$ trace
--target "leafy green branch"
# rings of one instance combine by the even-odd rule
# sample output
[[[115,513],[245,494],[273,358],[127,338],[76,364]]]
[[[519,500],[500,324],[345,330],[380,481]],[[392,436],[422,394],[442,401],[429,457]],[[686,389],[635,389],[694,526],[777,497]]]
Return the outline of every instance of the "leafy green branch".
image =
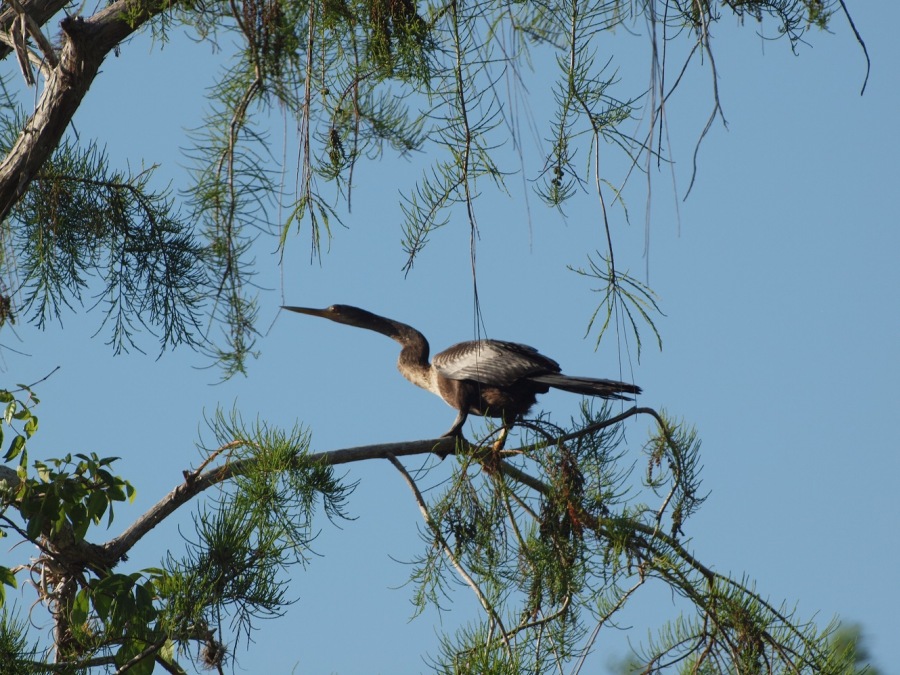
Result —
[[[43,582],[35,587],[54,618],[57,646],[63,659],[56,667],[35,663],[33,670],[54,670],[110,664],[148,674],[155,663],[177,673],[179,659],[201,644],[201,661],[220,669],[232,658],[231,640],[248,634],[259,620],[280,616],[292,601],[286,581],[293,566],[307,564],[315,534],[312,519],[320,507],[329,518],[347,518],[346,501],[353,488],[333,478],[335,465],[385,458],[402,472],[425,519],[425,551],[414,564],[415,606],[444,605],[459,578],[476,594],[485,612],[485,623],[446,639],[434,663],[438,670],[473,664],[544,670],[581,658],[640,588],[659,581],[687,603],[683,617],[664,627],[646,646],[647,662],[660,669],[682,661],[716,672],[834,672],[838,657],[828,646],[828,634],[798,620],[793,612],[764,600],[747,580],[722,576],[700,561],[680,538],[704,496],[699,493],[699,442],[694,430],[649,408],[631,408],[618,414],[586,406],[567,429],[540,418],[525,423],[526,445],[506,450],[449,438],[310,453],[310,435],[300,427],[287,431],[219,412],[209,421],[212,438],[199,468],[119,535],[100,545],[87,541],[90,528],[112,518],[112,504],[133,497],[133,487],[110,471],[113,460],[84,455],[27,463],[27,445],[16,444],[7,458],[19,461],[18,471],[0,471],[5,482],[0,531],[37,543],[41,556],[17,568],[2,570],[7,586],[24,570]],[[158,567],[132,572],[117,571],[131,549],[153,528],[215,486],[219,489],[195,512],[193,532],[180,556],[170,551]],[[653,420],[645,450],[648,471],[636,473],[625,444],[624,423],[643,415]],[[5,393],[7,425],[38,430],[29,406],[36,400],[28,388],[27,402]],[[402,456],[454,457],[413,477],[398,460]],[[0,619],[0,642],[16,639],[15,624]],[[436,485],[424,490],[419,484],[440,466]]]
[[[110,325],[109,341],[116,353],[138,347],[136,333],[140,327],[159,335],[160,351],[184,343],[196,346],[202,342],[197,321],[205,302],[203,289],[207,286],[205,251],[197,241],[190,225],[175,212],[168,192],[152,190],[153,167],[135,174],[111,170],[105,153],[92,145],[85,150],[65,142],[40,169],[22,199],[17,203],[3,227],[0,272],[12,297],[22,297],[21,305],[9,311],[27,315],[38,327],[46,327],[51,320],[60,320],[65,309],[86,303],[103,308],[104,318],[99,330]],[[9,144],[14,125],[6,125],[0,134],[0,147]],[[92,278],[100,281],[99,291],[91,282]]]
[[[609,626],[630,597],[651,580],[660,582],[687,601],[686,616],[662,628],[658,639],[645,647],[654,668],[666,668],[686,659],[697,668],[717,672],[790,672],[841,673],[842,656],[827,643],[833,624],[820,633],[813,624],[800,622],[793,612],[764,600],[746,579],[731,579],[705,566],[677,539],[686,519],[702,501],[697,474],[698,443],[694,432],[647,408],[633,408],[619,415],[589,412],[568,431],[540,421],[530,424],[538,438],[534,443],[498,455],[484,446],[457,450],[458,467],[427,506],[421,496],[425,492],[395,458],[390,458],[410,484],[425,518],[425,551],[415,562],[416,602],[443,605],[452,586],[452,576],[458,573],[487,609],[484,624],[446,638],[433,666],[439,671],[475,668],[482,672],[514,667],[541,672],[559,667],[571,658],[583,656],[603,626]],[[649,467],[669,466],[665,477],[654,470],[641,482],[662,500],[656,509],[636,503],[631,471],[622,467],[621,422],[646,413],[659,424],[647,447]],[[672,534],[665,534],[660,526],[664,513],[670,521]],[[592,620],[597,623],[591,632],[586,625]]]
[[[343,505],[353,486],[339,484],[328,465],[307,459],[309,435],[298,429],[287,433],[260,423],[246,426],[237,415],[218,415],[209,422],[217,440],[230,439],[207,454],[210,461],[229,459],[239,471],[218,472],[219,481],[209,482],[188,474],[184,485],[160,503],[183,506],[213,484],[223,487],[218,496],[195,516],[197,540],[186,540],[186,554],[179,558],[170,552],[160,566],[129,573],[115,571],[132,547],[162,519],[152,510],[121,535],[101,545],[88,542],[89,531],[106,519],[106,528],[112,524],[114,503],[134,499],[134,487],[111,472],[115,459],[85,454],[29,462],[28,449],[38,425],[30,407],[38,401],[27,387],[28,396],[26,403],[5,390],[0,395],[7,408],[2,424],[19,430],[4,459],[19,462],[16,471],[1,466],[0,536],[14,534],[36,545],[40,555],[14,568],[0,567],[0,586],[16,586],[16,574],[27,573],[39,597],[53,618],[57,664],[32,663],[19,652],[15,663],[35,671],[61,672],[110,664],[139,673],[151,673],[154,662],[177,670],[177,654],[190,654],[189,644],[203,644],[204,659],[218,668],[230,655],[222,641],[230,630],[248,635],[257,620],[280,615],[287,604],[285,573],[292,565],[305,564],[314,537],[311,517],[321,503],[328,518],[347,518]],[[5,612],[0,619],[0,644],[16,642],[21,633]]]

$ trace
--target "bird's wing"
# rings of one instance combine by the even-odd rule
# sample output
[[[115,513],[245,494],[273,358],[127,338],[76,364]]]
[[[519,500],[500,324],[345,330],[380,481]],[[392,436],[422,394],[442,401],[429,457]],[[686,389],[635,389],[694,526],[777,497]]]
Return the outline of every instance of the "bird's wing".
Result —
[[[560,372],[560,367],[557,362],[539,353],[536,349],[522,344],[493,340],[481,340],[458,343],[434,356],[433,366],[441,376],[454,380],[471,380],[492,386],[508,386],[523,378],[538,374]]]

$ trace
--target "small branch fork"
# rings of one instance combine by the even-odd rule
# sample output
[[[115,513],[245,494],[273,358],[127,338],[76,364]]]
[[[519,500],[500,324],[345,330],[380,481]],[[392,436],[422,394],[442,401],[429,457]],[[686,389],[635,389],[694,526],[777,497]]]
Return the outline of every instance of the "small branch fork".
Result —
[[[6,45],[15,52],[27,84],[32,87],[36,81],[30,64],[35,64],[46,78],[50,74],[46,67],[55,68],[60,64],[57,53],[43,33],[38,23],[18,0],[5,0],[16,15],[10,23],[7,32],[0,31],[0,42]],[[35,53],[27,48],[25,41],[30,35],[43,54],[43,58],[38,57]]]
[[[414,497],[426,523],[444,552],[460,576],[473,591],[484,609],[489,615],[498,628],[509,655],[512,656],[511,646],[509,640],[509,634],[497,612],[481,590],[476,582],[467,572],[462,564],[458,559],[442,534],[439,526],[432,518],[424,498],[415,481],[400,461],[392,454],[388,453],[387,458],[401,474],[413,493]]]
[[[10,10],[0,13],[0,34],[7,33],[0,40],[0,54],[15,51],[26,78],[33,78],[32,63],[37,64],[46,80],[35,110],[0,163],[0,220],[5,219],[49,156],[55,149],[108,54],[149,20],[169,7],[170,3],[160,0],[116,0],[89,17],[69,16],[61,21],[61,47],[56,51],[41,32],[40,25],[50,19],[65,3],[57,4],[56,0],[9,0]],[[43,54],[43,59],[26,47],[26,36],[32,38]]]

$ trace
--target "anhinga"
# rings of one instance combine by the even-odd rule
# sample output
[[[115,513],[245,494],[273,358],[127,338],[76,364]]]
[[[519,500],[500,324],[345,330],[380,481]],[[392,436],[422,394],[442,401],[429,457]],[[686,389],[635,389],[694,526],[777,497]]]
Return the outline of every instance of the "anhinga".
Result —
[[[429,343],[420,332],[407,325],[349,305],[333,305],[325,309],[285,306],[286,310],[329,319],[336,322],[376,331],[389,337],[403,346],[397,363],[401,374],[412,383],[437,395],[459,412],[452,426],[443,436],[458,436],[469,413],[502,419],[504,429],[497,446],[501,445],[510,427],[536,403],[536,395],[548,392],[552,388],[606,399],[633,400],[622,394],[640,394],[642,389],[634,385],[614,380],[562,375],[558,363],[526,345],[489,339],[461,342],[435,355],[429,364]]]

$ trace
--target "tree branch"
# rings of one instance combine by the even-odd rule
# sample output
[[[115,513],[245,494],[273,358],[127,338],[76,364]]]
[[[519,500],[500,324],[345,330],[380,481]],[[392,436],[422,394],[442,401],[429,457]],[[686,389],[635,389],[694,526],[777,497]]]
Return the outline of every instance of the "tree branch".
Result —
[[[82,557],[95,558],[99,552],[104,567],[111,567],[120,562],[140,539],[178,509],[209,488],[248,472],[255,460],[239,460],[225,464],[200,474],[186,472],[184,481],[130,525],[122,534],[99,546],[86,542],[77,542],[83,550]],[[296,456],[297,466],[321,463],[332,466],[368,460],[433,453],[443,458],[459,449],[474,449],[465,439],[440,438],[362,446]],[[590,425],[578,431],[559,437],[555,442],[565,442],[610,426],[638,414],[649,414],[659,421],[658,413],[651,408],[635,407],[610,419]],[[500,460],[498,464],[500,470],[510,478],[542,494],[549,494],[550,487],[545,483],[507,462]],[[14,470],[0,465],[0,480],[6,480],[11,487],[18,483],[18,476]],[[479,450],[475,448],[476,460],[483,452],[487,457],[492,454],[490,449]],[[528,446],[520,451],[538,449],[542,446]]]
[[[186,472],[184,481],[130,525],[122,534],[99,546],[83,541],[75,542],[80,552],[79,557],[105,567],[112,567],[124,558],[137,542],[179,508],[207,489],[247,472],[254,463],[253,459],[230,462],[200,474]],[[297,466],[321,463],[332,466],[368,460],[433,453],[443,458],[459,449],[474,449],[465,439],[441,438],[404,442],[370,445],[296,456]],[[617,423],[637,414],[649,414],[659,421],[658,413],[651,408],[635,407],[610,419],[590,425],[578,431],[559,437],[555,442],[564,442],[589,434]],[[508,477],[542,494],[549,494],[551,488],[545,483],[507,462],[500,460],[497,467]],[[18,484],[16,471],[0,465],[0,481],[5,480],[11,487]],[[476,459],[493,455],[491,450],[475,448]],[[538,449],[542,446],[529,446],[519,451]],[[648,529],[647,534],[653,536],[653,531]]]
[[[175,511],[200,493],[235,476],[244,474],[253,464],[255,460],[242,460],[228,463],[197,476],[191,475],[137,520],[120,535],[102,546],[108,557],[116,561],[121,560],[142,537]],[[297,456],[297,465],[322,464],[331,466],[373,459],[387,459],[391,456],[403,456],[433,453],[443,456],[455,452],[457,440],[453,438],[435,439],[364,446]]]
[[[507,652],[511,654],[511,650],[508,633],[501,618],[497,613],[493,606],[481,590],[477,583],[467,571],[452,550],[442,533],[439,524],[435,522],[429,511],[421,492],[412,477],[400,461],[392,454],[388,454],[387,458],[401,474],[413,493],[416,502],[427,526],[460,576],[473,591],[483,608],[499,628],[502,639],[505,644]]]
[[[122,41],[171,4],[165,0],[118,0],[89,18],[67,17],[60,23],[62,30],[62,45],[57,66],[50,68],[45,87],[35,110],[0,166],[0,221],[4,221],[16,203],[23,195],[40,168],[57,147],[65,131],[97,74],[107,54]],[[34,17],[36,26],[42,24],[42,16]],[[0,18],[0,24],[7,20],[5,12]],[[23,3],[26,10],[31,6]]]
[[[675,569],[663,569],[651,564],[652,571],[665,578],[702,609],[707,609],[717,583],[736,588],[751,597],[785,625],[790,625],[789,618],[756,593],[737,582],[710,569],[690,553],[678,539],[660,531],[658,525],[646,524],[635,518],[598,516],[583,512],[576,517],[600,537],[609,539],[620,536],[623,531],[629,531],[626,545],[639,560],[650,561],[668,551],[704,579],[710,590],[704,594],[680,572],[674,575]],[[63,554],[67,559],[91,568],[101,564],[108,569],[116,565],[144,535],[180,507],[207,489],[249,471],[255,463],[254,458],[227,463],[203,473],[186,473],[186,479],[117,537],[102,545],[97,545],[84,541],[67,541]],[[550,485],[496,456],[492,449],[471,445],[463,439],[442,438],[437,439],[363,446],[303,455],[299,449],[294,459],[297,468],[318,464],[330,466],[373,459],[388,459],[409,479],[396,457],[433,453],[442,457],[458,451],[469,451],[476,460],[491,459],[495,468],[504,475],[544,496],[553,494]],[[620,422],[636,414],[648,414],[662,424],[661,416],[653,408],[634,407],[616,416],[553,440],[557,443],[575,439]],[[0,465],[0,483],[5,481],[12,490],[18,482],[16,471]],[[510,452],[535,451],[547,446],[543,444]],[[424,505],[415,485],[411,484],[421,509]],[[506,640],[510,635],[500,624]],[[426,511],[426,521],[434,529]]]
[[[56,14],[69,4],[68,0],[22,0],[18,3],[21,8],[38,26],[42,26]],[[18,10],[11,6],[4,11],[0,12],[0,32],[7,33],[18,15]],[[0,60],[4,60],[13,50],[7,45],[0,45]]]

